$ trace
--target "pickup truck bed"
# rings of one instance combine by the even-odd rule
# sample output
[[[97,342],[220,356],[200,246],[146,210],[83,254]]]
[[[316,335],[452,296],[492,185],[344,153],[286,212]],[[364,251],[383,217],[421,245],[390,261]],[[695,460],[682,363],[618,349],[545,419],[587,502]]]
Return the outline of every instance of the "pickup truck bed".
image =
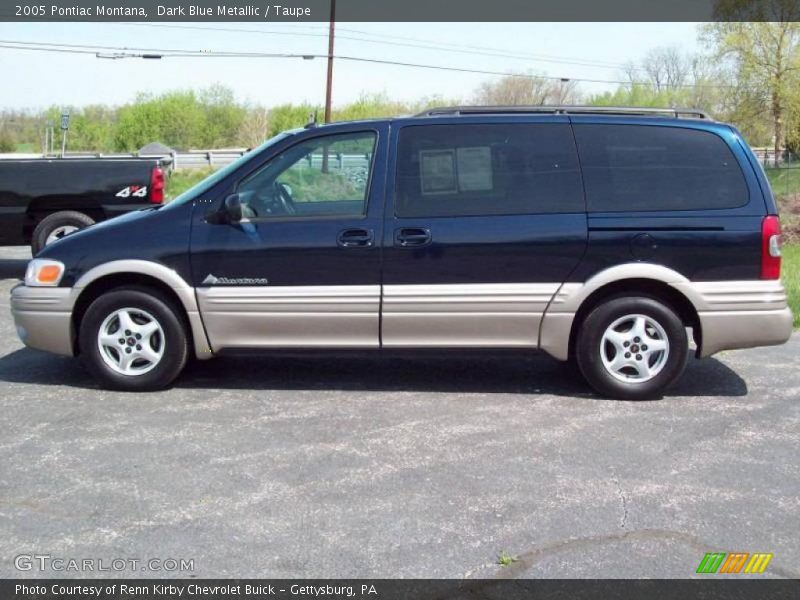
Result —
[[[16,245],[31,244],[34,255],[47,243],[73,231],[123,213],[163,202],[164,177],[160,160],[152,158],[127,158],[68,158],[0,159],[0,245]]]

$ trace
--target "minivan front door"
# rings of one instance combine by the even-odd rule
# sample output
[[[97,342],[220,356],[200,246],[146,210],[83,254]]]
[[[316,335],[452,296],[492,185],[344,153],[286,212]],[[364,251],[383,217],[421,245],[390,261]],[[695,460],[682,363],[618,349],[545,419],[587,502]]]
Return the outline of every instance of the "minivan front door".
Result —
[[[192,270],[201,315],[214,352],[234,348],[292,347],[373,347],[379,345],[380,247],[382,220],[383,179],[372,174],[385,172],[388,127],[382,124],[350,130],[337,127],[329,133],[315,132],[301,134],[302,138],[242,176],[227,192],[238,195],[243,217],[241,223],[218,223],[203,210],[196,209],[191,241]]]
[[[541,318],[552,298],[582,257],[588,240],[584,196],[574,138],[567,117],[551,117],[484,121],[475,117],[438,118],[433,125],[430,118],[413,121],[395,130],[389,169],[393,177],[388,186],[384,233],[382,337],[383,346],[431,346],[536,347]]]

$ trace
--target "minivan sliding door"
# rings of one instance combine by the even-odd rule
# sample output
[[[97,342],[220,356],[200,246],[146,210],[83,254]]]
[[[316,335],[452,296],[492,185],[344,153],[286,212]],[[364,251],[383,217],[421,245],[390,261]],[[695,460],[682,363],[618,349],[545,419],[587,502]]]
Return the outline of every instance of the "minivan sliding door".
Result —
[[[384,231],[382,334],[383,346],[451,346],[536,347],[540,320],[550,300],[579,261],[586,247],[587,231],[583,190],[574,139],[567,118],[552,117],[483,122],[473,117],[441,118],[441,124],[431,124],[431,117],[410,122],[394,130]]]

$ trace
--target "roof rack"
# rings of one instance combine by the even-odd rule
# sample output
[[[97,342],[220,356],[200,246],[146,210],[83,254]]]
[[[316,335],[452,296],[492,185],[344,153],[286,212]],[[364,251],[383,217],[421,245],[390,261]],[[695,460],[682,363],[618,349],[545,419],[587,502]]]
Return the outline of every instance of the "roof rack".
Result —
[[[671,108],[594,106],[564,105],[544,105],[540,106],[463,106],[441,107],[426,110],[414,116],[419,117],[504,114],[546,114],[563,115],[576,114],[593,115],[646,116],[667,116],[677,118],[691,118],[709,120],[713,120],[709,114],[699,109]]]

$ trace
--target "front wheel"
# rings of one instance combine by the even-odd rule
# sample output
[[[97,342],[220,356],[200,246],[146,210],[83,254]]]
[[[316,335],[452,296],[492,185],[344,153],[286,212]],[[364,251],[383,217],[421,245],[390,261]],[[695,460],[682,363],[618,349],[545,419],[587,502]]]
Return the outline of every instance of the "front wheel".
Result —
[[[676,313],[668,306],[651,297],[614,297],[592,310],[581,325],[576,341],[575,353],[580,370],[592,388],[604,396],[620,399],[634,400],[659,398],[665,389],[683,373],[688,359],[688,340],[684,325]]]
[[[188,353],[187,335],[181,318],[170,302],[155,291],[136,288],[124,288],[110,291],[97,298],[88,308],[81,322],[79,340],[81,355],[87,368],[103,387],[125,391],[145,391],[161,389],[169,385],[180,373],[186,364]]]

